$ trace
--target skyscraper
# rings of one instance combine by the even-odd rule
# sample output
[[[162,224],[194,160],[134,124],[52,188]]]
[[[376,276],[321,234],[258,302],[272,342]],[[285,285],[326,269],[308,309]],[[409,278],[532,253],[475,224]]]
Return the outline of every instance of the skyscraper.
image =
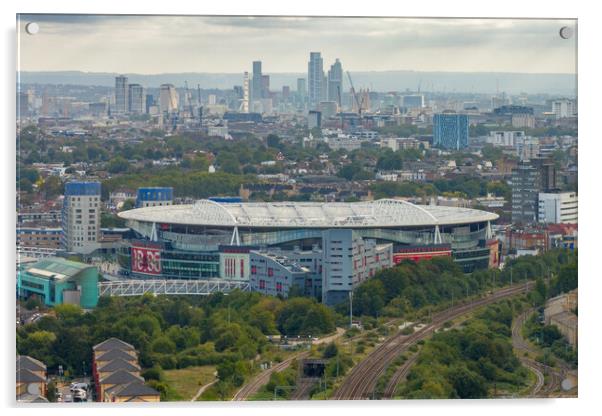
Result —
[[[307,94],[306,78],[298,78],[297,81],[297,92],[301,97],[305,97]]]
[[[243,91],[242,112],[244,113],[248,113],[249,111],[249,102],[250,98],[249,83],[249,73],[245,71],[244,73],[243,80]]]
[[[448,113],[442,113],[440,114],[435,114],[433,120],[433,144],[440,147],[457,150],[462,149],[468,146],[468,139],[469,129],[468,116],[464,114]]]
[[[253,70],[251,90],[251,95],[253,100],[260,100],[262,97],[262,61],[253,61]]]
[[[268,75],[262,75],[262,81],[261,98],[265,99],[266,98],[270,98],[270,76]]]
[[[308,63],[308,87],[309,103],[310,109],[316,110],[323,97],[324,80],[323,61],[320,52],[310,52],[310,60]]]
[[[127,112],[128,96],[128,78],[122,75],[115,78],[115,106],[113,109],[113,114],[124,114]]]
[[[128,112],[135,114],[141,114],[145,113],[145,99],[144,88],[139,84],[130,84],[128,87]]]
[[[341,105],[340,99],[343,89],[343,72],[342,65],[338,58],[337,58],[334,64],[330,68],[328,75],[328,101],[333,101],[337,103],[340,108]]]
[[[160,89],[159,104],[161,113],[170,113],[178,109],[178,95],[174,85],[170,84],[161,84]]]
[[[64,199],[62,211],[62,233],[61,242],[65,250],[84,254],[88,254],[98,248],[98,244],[100,232],[101,188],[100,182],[70,182],[65,184]]]

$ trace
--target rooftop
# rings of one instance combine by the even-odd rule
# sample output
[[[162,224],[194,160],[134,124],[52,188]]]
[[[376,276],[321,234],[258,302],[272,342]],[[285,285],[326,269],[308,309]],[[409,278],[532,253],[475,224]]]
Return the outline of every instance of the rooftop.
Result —
[[[26,273],[40,277],[59,280],[72,277],[84,270],[93,267],[95,267],[88,264],[71,261],[57,257],[50,257],[39,260],[26,269]]]
[[[429,205],[416,205],[403,200],[382,199],[375,201],[347,203],[343,202],[274,202],[268,203],[260,202],[223,203],[207,200],[199,200],[195,204],[147,207],[125,211],[118,214],[122,219],[145,222],[199,225],[295,228],[302,227],[310,228],[339,227],[388,227],[411,226],[431,226],[449,224],[460,224],[496,220],[499,215],[475,209]]]

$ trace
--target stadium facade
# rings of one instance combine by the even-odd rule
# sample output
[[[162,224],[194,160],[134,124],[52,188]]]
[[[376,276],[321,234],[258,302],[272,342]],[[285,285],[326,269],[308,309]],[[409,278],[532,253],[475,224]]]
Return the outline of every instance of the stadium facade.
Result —
[[[492,234],[491,223],[498,218],[497,214],[466,208],[415,205],[403,200],[386,199],[374,201],[349,203],[293,202],[243,202],[237,199],[198,200],[195,204],[146,207],[122,212],[118,214],[137,235],[119,254],[120,265],[131,278],[202,279],[216,278],[249,281],[253,289],[263,293],[286,296],[295,286],[305,294],[319,298],[327,304],[335,304],[345,299],[358,284],[374,275],[377,271],[405,260],[417,261],[438,256],[451,256],[466,272],[498,265],[498,245]]]

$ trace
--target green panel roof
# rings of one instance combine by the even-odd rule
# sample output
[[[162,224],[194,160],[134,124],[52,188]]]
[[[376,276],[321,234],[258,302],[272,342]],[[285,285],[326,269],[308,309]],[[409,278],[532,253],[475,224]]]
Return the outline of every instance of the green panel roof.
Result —
[[[55,273],[69,277],[72,277],[84,270],[95,266],[93,266],[88,264],[71,261],[62,258],[55,257],[45,258],[29,266],[27,269],[31,268]]]

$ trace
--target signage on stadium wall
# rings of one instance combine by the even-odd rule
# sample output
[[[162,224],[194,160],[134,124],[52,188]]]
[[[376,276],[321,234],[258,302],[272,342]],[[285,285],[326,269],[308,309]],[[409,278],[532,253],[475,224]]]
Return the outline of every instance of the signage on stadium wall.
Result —
[[[491,239],[486,242],[487,247],[490,249],[489,268],[498,268],[500,264],[500,262],[499,241],[496,239]]]
[[[161,253],[160,249],[144,247],[131,246],[131,269],[133,273],[139,273],[155,275],[161,275]]]
[[[452,256],[451,247],[447,245],[445,246],[424,246],[404,248],[393,254],[393,264],[398,264],[405,260],[410,260],[416,262],[424,260],[429,260],[435,257],[446,256]]]

